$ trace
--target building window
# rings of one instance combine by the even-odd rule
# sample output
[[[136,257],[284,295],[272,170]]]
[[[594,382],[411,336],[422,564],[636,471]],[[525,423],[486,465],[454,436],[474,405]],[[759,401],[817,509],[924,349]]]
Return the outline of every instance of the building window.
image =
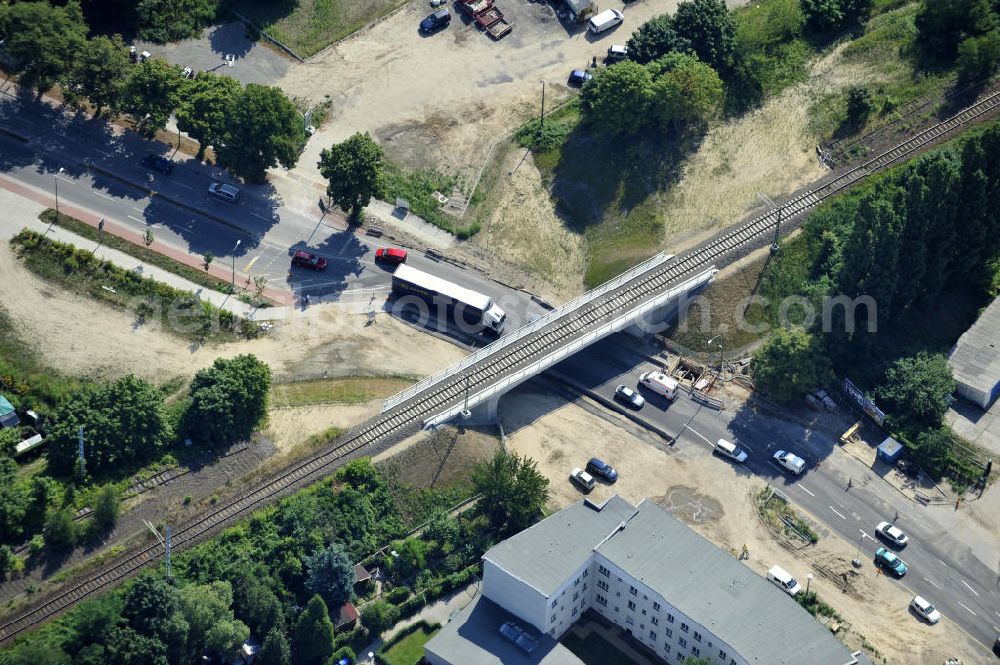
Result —
[[[558,602],[558,599],[556,598],[555,597],[552,601],[550,606],[551,608],[555,608]]]
[[[596,597],[596,601],[603,606],[607,607],[607,599],[603,596],[601,594],[597,594]]]
[[[609,589],[609,585],[605,582],[603,580],[599,580],[597,584],[597,587],[602,590],[606,591]]]
[[[650,631],[649,634],[649,639],[655,642],[657,639],[657,635],[654,631]]]
[[[550,623],[554,623],[556,620],[557,616],[554,614],[553,614],[550,619]]]
[[[679,638],[678,642],[680,647],[682,648],[686,648],[687,644],[687,642],[685,638]]]
[[[631,617],[626,617],[626,624],[629,625],[634,625],[634,619]]]
[[[589,573],[589,569],[585,569],[583,572],[582,577],[585,578],[587,577]]]
[[[659,618],[655,616],[653,616],[652,615],[651,620],[652,625],[658,625],[659,623]]]
[[[574,586],[578,586],[580,582],[580,578],[576,578],[578,579],[574,580]]]
[[[698,656],[700,655],[700,651],[698,647],[692,647],[691,651],[693,656]]]
[[[602,565],[599,565],[599,573],[604,576],[606,577],[610,577],[610,571]]]
[[[631,595],[636,596],[637,596],[637,590],[635,587],[631,586],[630,585],[629,590]]]
[[[667,629],[666,627],[665,632],[667,638],[672,638],[672,629],[668,628]]]
[[[735,658],[730,660],[730,665],[737,665]]]
[[[659,603],[654,601],[653,603],[653,607],[654,611],[660,611],[661,609],[661,607]]]
[[[572,600],[575,602],[578,598],[579,597],[579,593],[578,592],[574,592]]]
[[[643,616],[647,615],[647,612],[644,608],[641,613],[642,613]]]
[[[631,610],[635,610],[636,606],[636,605],[632,600],[628,601],[628,609]]]
[[[584,583],[582,589],[584,591],[586,591],[587,587],[587,583]]]
[[[574,616],[578,613],[578,610],[575,606],[572,610],[571,615]]]
[[[674,621],[674,617],[672,614],[668,613],[667,615],[667,619],[668,623],[673,623]]]
[[[693,634],[694,639],[699,642],[701,642],[702,638],[701,634],[697,631],[696,630]]]
[[[680,626],[681,630],[686,633],[689,632],[689,627],[686,623],[682,622]]]
[[[671,646],[669,644],[665,644],[664,647],[664,652],[665,654],[669,654],[671,650]]]
[[[726,660],[727,656],[726,652],[724,650],[720,650],[719,653],[719,659],[724,662]]]

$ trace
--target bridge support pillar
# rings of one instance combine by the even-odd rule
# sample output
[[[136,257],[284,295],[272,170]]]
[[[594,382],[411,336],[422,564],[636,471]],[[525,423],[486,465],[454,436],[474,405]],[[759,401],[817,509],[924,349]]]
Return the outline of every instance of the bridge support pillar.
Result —
[[[451,419],[451,423],[457,425],[480,426],[495,425],[498,421],[498,406],[501,394],[478,404],[469,410],[469,417],[464,417],[460,414]]]

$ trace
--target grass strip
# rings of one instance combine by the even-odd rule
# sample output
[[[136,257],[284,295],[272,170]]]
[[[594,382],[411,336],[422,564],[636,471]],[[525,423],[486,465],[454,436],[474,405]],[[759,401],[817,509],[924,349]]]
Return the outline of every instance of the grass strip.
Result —
[[[367,402],[374,399],[386,397],[402,390],[416,382],[415,377],[399,376],[350,376],[336,378],[308,380],[273,385],[269,399],[272,406],[283,407],[330,403],[354,404]]]

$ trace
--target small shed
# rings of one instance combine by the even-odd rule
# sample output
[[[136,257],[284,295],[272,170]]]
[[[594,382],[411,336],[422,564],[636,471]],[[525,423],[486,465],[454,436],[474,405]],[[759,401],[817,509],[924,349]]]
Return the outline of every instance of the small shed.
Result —
[[[587,20],[597,12],[597,4],[592,0],[565,0],[566,7],[570,14],[576,22],[581,23]]]
[[[361,585],[365,584],[371,580],[371,574],[362,564],[355,564],[353,568],[356,580],[355,581],[355,586]]]
[[[250,638],[239,647],[232,655],[228,661],[230,665],[252,665],[255,661],[256,657],[260,650],[260,646],[257,642]]]
[[[0,395],[0,427],[14,427],[20,424],[20,421],[12,404],[2,395]]]
[[[877,458],[888,463],[893,463],[901,457],[904,449],[903,445],[891,436],[885,439],[877,448]]]
[[[344,629],[353,627],[359,617],[359,613],[353,604],[349,601],[346,601],[341,607],[337,618],[335,627],[338,631]]]

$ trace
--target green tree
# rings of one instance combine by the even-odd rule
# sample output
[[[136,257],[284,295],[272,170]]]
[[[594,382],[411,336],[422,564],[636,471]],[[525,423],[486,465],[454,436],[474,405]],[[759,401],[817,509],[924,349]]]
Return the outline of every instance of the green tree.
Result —
[[[268,631],[256,660],[257,665],[291,665],[291,653],[288,641],[282,628],[276,625]]]
[[[673,18],[666,13],[653,18],[644,23],[632,34],[627,43],[629,59],[633,60],[641,64],[649,63],[671,52],[687,52],[692,50],[691,44],[687,39],[680,37],[674,27]]]
[[[295,657],[294,662],[298,665],[326,665],[328,660],[334,651],[334,626],[330,618],[327,606],[318,594],[313,596],[300,616],[295,628],[292,643],[292,649]]]
[[[23,535],[25,518],[30,502],[30,497],[23,484],[15,482],[18,467],[15,461],[8,457],[0,456],[0,543],[17,543]],[[45,514],[46,510],[42,509],[41,515]]]
[[[800,0],[807,27],[810,31],[817,33],[823,33],[835,31],[854,26],[865,20],[870,12],[873,0]]]
[[[734,19],[723,0],[689,0],[679,4],[674,20],[674,27],[680,37],[689,41],[698,57],[717,71],[726,71],[732,63],[735,51],[736,28]]]
[[[43,536],[47,545],[55,551],[63,551],[71,548],[77,543],[78,531],[69,507],[51,511],[45,522],[43,529]]]
[[[249,630],[245,624],[235,619],[232,608],[232,588],[229,582],[217,580],[207,584],[193,585],[181,588],[178,594],[179,612],[188,626],[188,651],[198,653],[205,651],[217,657],[230,653],[248,638]]]
[[[399,619],[399,609],[394,605],[385,601],[380,599],[366,605],[361,610],[361,623],[370,630],[372,634],[378,635],[395,625]]]
[[[681,126],[697,122],[702,122],[714,116],[720,108],[723,97],[723,84],[717,73],[709,66],[701,62],[693,55],[678,53],[671,53],[650,64],[654,80],[653,86],[654,94],[653,106],[663,122]]]
[[[248,571],[236,580],[234,586],[234,608],[236,617],[245,622],[254,635],[265,635],[271,627],[280,624],[284,627],[284,620],[283,611],[279,600],[270,587],[264,571]]]
[[[886,372],[884,383],[877,389],[877,395],[889,415],[894,426],[908,432],[915,432],[940,426],[951,402],[951,396],[957,386],[945,356],[941,354],[931,355],[923,352],[911,357],[901,358],[893,363]]]
[[[67,77],[66,84],[63,89],[64,97],[71,103],[79,105],[81,97],[86,97],[94,106],[97,115],[101,115],[105,108],[113,105],[118,97],[121,84],[130,66],[128,51],[120,35],[110,37],[99,35],[84,42],[80,51],[76,56]]]
[[[107,594],[94,599],[88,600],[80,604],[78,608],[69,615],[78,640],[80,644],[106,643],[111,631],[123,623],[122,612],[123,602],[121,598],[115,594]]]
[[[206,147],[221,144],[233,110],[233,106],[240,98],[242,91],[240,83],[231,77],[218,75],[204,71],[188,84],[184,97],[176,111],[177,126],[200,143],[196,159],[203,160]]]
[[[81,425],[84,429],[86,469],[91,473],[99,473],[112,468],[152,458],[173,437],[163,403],[162,393],[146,381],[130,375],[106,385],[86,388],[74,394],[61,405],[51,417],[47,429],[49,470],[56,474],[68,475],[73,472],[78,453],[78,435]]]
[[[925,470],[933,476],[939,478],[948,470],[950,453],[954,443],[954,438],[950,430],[945,426],[920,431],[916,435],[910,452],[914,460]]]
[[[157,58],[132,65],[124,80],[115,104],[115,111],[131,116],[136,125],[136,130],[149,137],[153,136],[157,130],[163,130],[170,116],[177,108],[181,100],[185,82],[178,67]]]
[[[367,134],[356,133],[341,143],[332,145],[330,149],[322,151],[318,165],[322,176],[328,181],[327,193],[333,203],[348,211],[352,221],[359,221],[363,208],[368,205],[372,198],[380,193],[384,165],[382,148]]]
[[[859,128],[863,126],[867,121],[873,109],[871,95],[868,89],[862,86],[853,86],[849,89],[846,107],[847,117],[847,121],[852,127]]]
[[[118,489],[112,484],[106,484],[97,493],[94,500],[92,520],[97,529],[102,530],[107,530],[113,527],[116,523],[119,511],[119,501],[120,501]]]
[[[496,532],[517,532],[529,526],[537,516],[548,497],[548,480],[537,471],[537,463],[532,459],[501,449],[487,462],[475,464],[472,479],[476,494],[481,495],[476,509],[488,518]]]
[[[584,119],[597,129],[611,134],[636,132],[649,121],[649,110],[654,94],[651,74],[645,66],[633,61],[623,61],[615,66],[597,70],[592,81],[583,87],[580,96],[580,106]]]
[[[712,662],[710,660],[703,658],[699,658],[692,656],[687,656],[681,663],[681,665],[712,665]]]
[[[308,571],[308,575],[305,584],[307,590],[322,597],[328,607],[338,611],[345,602],[350,600],[356,579],[352,562],[340,545],[332,542],[328,547],[313,554],[305,559],[305,564]]]
[[[254,184],[266,181],[266,169],[280,165],[285,168],[294,168],[305,141],[304,123],[302,116],[280,88],[250,83],[246,86],[231,106],[229,118],[219,144],[214,147],[220,164],[226,167],[232,173]]]
[[[219,0],[139,0],[136,6],[138,22],[138,33],[141,38],[159,43],[171,42],[197,36],[201,29],[215,20],[219,7]]]
[[[995,29],[979,37],[969,37],[960,44],[956,63],[958,70],[958,84],[962,85],[975,80],[986,79],[993,75],[1000,66],[1000,29]]]
[[[790,402],[801,398],[803,393],[829,382],[833,377],[830,362],[824,353],[822,345],[816,336],[804,330],[796,329],[778,328],[754,354],[751,366],[755,384],[775,399],[782,402]]]
[[[427,545],[421,538],[407,538],[407,539],[393,543],[393,549],[396,553],[394,565],[401,577],[405,578],[415,574],[425,569]]]
[[[8,7],[0,7],[0,13],[4,14],[8,32],[4,48],[13,60],[22,85],[36,88],[40,96],[67,75],[85,42],[88,30],[78,0],[71,0],[63,6],[53,6],[48,2],[16,2]]]
[[[441,509],[437,509],[432,514],[428,520],[424,533],[427,538],[438,543],[439,548],[446,551],[450,551],[451,547],[458,543],[461,535],[461,526],[455,518],[449,514],[447,510]]]
[[[168,665],[166,645],[157,638],[141,634],[129,627],[120,627],[113,630],[108,638],[106,649],[107,665]]]
[[[173,621],[179,610],[179,603],[177,589],[158,577],[148,574],[139,577],[128,589],[125,594],[122,615],[131,627],[140,634],[152,636],[164,641],[176,639],[178,632]],[[186,640],[186,625],[183,631]]]
[[[183,428],[193,439],[210,446],[221,446],[249,437],[265,415],[271,376],[269,368],[253,355],[241,355],[230,359],[218,358],[211,367],[199,371],[192,380],[189,401],[183,418],[184,422]]]
[[[925,0],[915,19],[918,32],[916,43],[933,54],[949,60],[954,57],[960,44],[967,38],[984,34],[996,25],[996,16],[990,6],[989,0]]]

